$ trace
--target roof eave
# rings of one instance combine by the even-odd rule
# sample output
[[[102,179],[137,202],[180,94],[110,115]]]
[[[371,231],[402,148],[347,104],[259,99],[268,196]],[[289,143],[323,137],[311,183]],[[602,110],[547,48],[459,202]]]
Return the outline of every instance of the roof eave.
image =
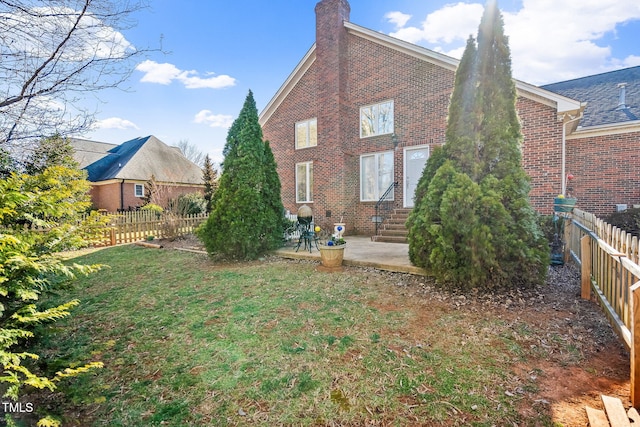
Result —
[[[514,79],[518,95],[537,101],[549,106],[556,108],[559,118],[560,118],[566,114],[578,114],[584,110],[586,103],[581,102],[556,93],[522,81]]]
[[[344,24],[349,33],[386,46],[409,55],[443,67],[449,70],[454,71],[458,68],[459,60],[432,50],[427,49],[394,37],[346,21]]]
[[[610,135],[638,132],[640,133],[640,120],[633,120],[635,121],[621,122],[601,125],[579,128],[570,135],[567,136],[567,140]]]

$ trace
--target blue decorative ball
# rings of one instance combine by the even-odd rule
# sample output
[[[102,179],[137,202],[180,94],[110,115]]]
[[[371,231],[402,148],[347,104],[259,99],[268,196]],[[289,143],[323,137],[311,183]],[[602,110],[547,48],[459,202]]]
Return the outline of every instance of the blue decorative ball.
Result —
[[[333,246],[334,244],[334,242],[332,241],[328,241],[327,244],[327,246]]]
[[[338,231],[342,231],[343,229],[343,227],[342,226],[338,226],[337,229]]]

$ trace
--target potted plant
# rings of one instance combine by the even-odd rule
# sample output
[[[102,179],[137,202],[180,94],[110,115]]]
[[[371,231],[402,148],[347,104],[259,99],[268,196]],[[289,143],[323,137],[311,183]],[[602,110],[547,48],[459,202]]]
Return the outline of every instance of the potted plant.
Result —
[[[554,198],[554,212],[560,212],[564,213],[568,212],[572,212],[577,202],[577,198],[571,197],[570,190],[568,187],[569,182],[575,177],[571,174],[567,174],[566,178],[565,185],[568,191],[568,195],[560,194]]]
[[[321,260],[321,265],[325,271],[340,271],[344,257],[344,250],[346,246],[346,242],[344,238],[333,235],[327,237],[322,235],[322,231],[320,227],[316,225],[315,230],[316,234],[320,234],[322,236],[319,240],[319,248]]]

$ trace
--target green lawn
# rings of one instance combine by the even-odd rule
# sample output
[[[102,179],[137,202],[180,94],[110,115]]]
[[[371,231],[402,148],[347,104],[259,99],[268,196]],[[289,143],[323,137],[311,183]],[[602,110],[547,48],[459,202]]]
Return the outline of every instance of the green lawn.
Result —
[[[270,258],[260,262],[219,266],[205,256],[177,251],[124,246],[104,249],[73,260],[85,263],[104,263],[111,267],[76,282],[73,290],[62,292],[63,299],[80,298],[81,304],[68,319],[40,329],[41,367],[53,372],[71,362],[102,361],[106,367],[61,385],[54,404],[37,404],[36,409],[52,408],[69,425],[121,426],[328,425],[553,425],[548,409],[537,408],[534,415],[522,416],[521,407],[532,407],[537,385],[534,377],[517,376],[514,366],[527,363],[528,357],[545,358],[542,348],[532,351],[525,338],[536,333],[529,324],[505,319],[503,311],[485,312],[456,306],[452,299],[417,293],[424,278],[354,269],[332,274],[317,272],[314,264]],[[578,363],[579,355],[572,355],[565,363]]]

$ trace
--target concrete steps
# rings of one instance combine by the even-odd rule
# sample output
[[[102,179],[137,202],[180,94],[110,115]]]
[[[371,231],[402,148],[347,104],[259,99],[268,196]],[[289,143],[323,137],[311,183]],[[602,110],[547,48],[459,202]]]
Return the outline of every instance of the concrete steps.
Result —
[[[398,208],[393,211],[393,213],[388,216],[381,225],[376,236],[372,236],[372,241],[377,242],[400,243],[407,243],[408,230],[405,225],[409,215],[412,210],[410,209]]]

